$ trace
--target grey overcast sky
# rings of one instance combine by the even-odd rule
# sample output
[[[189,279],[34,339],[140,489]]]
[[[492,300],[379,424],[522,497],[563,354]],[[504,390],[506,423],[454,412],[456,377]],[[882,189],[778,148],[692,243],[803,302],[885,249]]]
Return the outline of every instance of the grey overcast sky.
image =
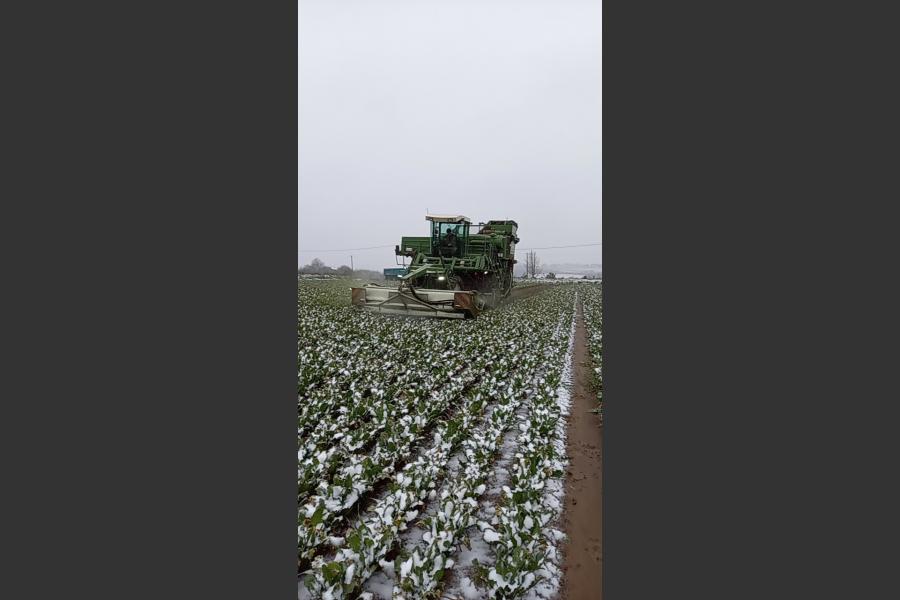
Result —
[[[334,267],[354,261],[355,268],[381,269],[395,265],[393,249],[403,235],[427,235],[425,212],[466,215],[475,222],[509,218],[519,222],[520,248],[555,246],[601,241],[602,197],[601,138],[601,2],[597,0],[299,0],[299,148],[298,265],[308,264],[315,256]],[[601,246],[536,251],[543,263],[601,263]],[[391,248],[337,253],[326,250],[387,245]]]

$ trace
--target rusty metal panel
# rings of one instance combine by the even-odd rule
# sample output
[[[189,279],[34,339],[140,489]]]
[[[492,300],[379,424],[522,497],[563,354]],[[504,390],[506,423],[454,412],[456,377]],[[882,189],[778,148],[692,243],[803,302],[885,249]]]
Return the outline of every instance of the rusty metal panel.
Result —
[[[474,317],[479,313],[475,303],[475,298],[472,293],[460,292],[456,292],[454,295],[454,308],[466,311],[467,312]]]
[[[364,288],[351,288],[351,305],[365,305],[366,301],[366,293]]]

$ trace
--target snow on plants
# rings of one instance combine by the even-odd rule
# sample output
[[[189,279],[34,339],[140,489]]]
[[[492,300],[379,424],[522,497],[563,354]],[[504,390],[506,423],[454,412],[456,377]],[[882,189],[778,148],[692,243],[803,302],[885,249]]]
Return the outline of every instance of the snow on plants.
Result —
[[[520,424],[519,448],[508,485],[503,487],[504,498],[497,508],[494,518],[485,527],[497,529],[488,541],[492,543],[493,559],[492,564],[481,567],[481,578],[488,582],[489,596],[499,598],[520,598],[541,583],[552,593],[558,586],[560,573],[557,563],[556,545],[560,532],[551,526],[560,518],[563,473],[566,467],[565,446],[566,429],[564,417],[568,415],[570,403],[569,389],[574,346],[575,326],[573,305],[565,348],[553,363],[547,374],[548,385],[540,387],[529,420]]]
[[[575,285],[559,285],[481,315],[477,320],[454,321],[395,318],[359,311],[346,305],[341,295],[350,296],[345,282],[300,280],[298,286],[298,558],[306,595],[315,598],[357,598],[370,577],[393,581],[393,599],[438,597],[460,546],[474,527],[481,527],[494,555],[481,581],[483,593],[505,598],[519,597],[539,581],[552,558],[553,546],[541,533],[554,514],[546,499],[547,484],[561,472],[558,442],[559,405],[556,396],[571,323]],[[478,507],[507,431],[518,430],[516,453],[510,464],[510,475],[491,522],[478,521]],[[422,529],[421,536],[402,536],[410,527]],[[377,600],[383,595],[370,589],[363,593]]]
[[[603,355],[602,332],[603,323],[602,314],[602,284],[586,284],[579,288],[583,304],[583,313],[588,339],[588,345],[593,364],[594,386],[597,392],[598,404],[598,411],[602,417],[603,390],[602,381],[602,359]]]

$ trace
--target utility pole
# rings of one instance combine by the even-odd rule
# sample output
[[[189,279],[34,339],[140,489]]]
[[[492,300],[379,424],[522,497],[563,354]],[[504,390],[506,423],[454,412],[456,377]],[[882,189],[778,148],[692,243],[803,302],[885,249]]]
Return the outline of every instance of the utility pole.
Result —
[[[350,258],[351,264],[351,271],[355,271],[353,264],[353,257],[351,254]]]

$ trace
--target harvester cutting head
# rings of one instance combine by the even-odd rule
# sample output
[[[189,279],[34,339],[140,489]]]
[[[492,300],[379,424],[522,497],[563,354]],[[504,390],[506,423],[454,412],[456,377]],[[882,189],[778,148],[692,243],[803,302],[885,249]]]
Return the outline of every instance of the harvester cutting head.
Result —
[[[399,277],[399,286],[370,285],[352,289],[352,304],[365,309],[390,314],[453,318],[476,317],[482,310],[494,306],[511,292],[515,245],[518,241],[516,221],[505,220],[491,221],[477,225],[479,231],[470,235],[471,220],[460,215],[427,215],[425,219],[431,223],[430,237],[404,237],[395,250],[397,257],[412,258],[407,273]]]

